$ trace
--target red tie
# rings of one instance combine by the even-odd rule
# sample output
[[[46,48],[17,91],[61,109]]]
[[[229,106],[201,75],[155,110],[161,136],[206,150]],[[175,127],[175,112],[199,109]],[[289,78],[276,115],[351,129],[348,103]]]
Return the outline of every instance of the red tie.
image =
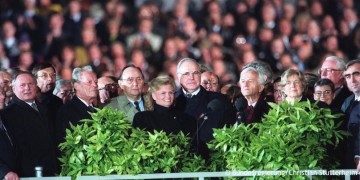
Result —
[[[252,117],[253,115],[254,109],[252,105],[248,106],[246,109],[247,115],[246,119],[246,123],[250,123],[252,121]]]

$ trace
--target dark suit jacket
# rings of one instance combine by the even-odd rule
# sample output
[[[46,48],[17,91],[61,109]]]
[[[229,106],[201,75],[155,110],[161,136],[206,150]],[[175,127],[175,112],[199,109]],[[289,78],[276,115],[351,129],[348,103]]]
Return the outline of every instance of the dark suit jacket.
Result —
[[[91,115],[88,113],[92,111],[76,96],[74,96],[73,99],[64,104],[59,110],[57,114],[57,124],[56,122],[58,142],[59,143],[63,142],[63,138],[65,137],[65,133],[66,129],[70,127],[70,122],[74,125],[76,125],[80,124],[80,120],[85,119],[91,119]]]
[[[10,137],[10,135],[8,136],[6,132],[1,119],[0,120],[0,179],[3,179],[6,174],[11,171],[17,173],[16,160],[16,154],[14,144],[13,144],[11,139],[9,139]]]
[[[341,109],[343,102],[344,104],[344,100],[348,97],[353,94],[353,93],[349,91],[346,85],[344,85],[340,90],[338,94],[335,97],[335,98],[330,105],[330,107],[331,109],[340,110],[340,107]]]
[[[265,116],[263,115],[267,114],[270,108],[270,107],[266,101],[259,99],[258,101],[253,108],[253,113],[250,122],[246,122],[248,114],[246,111],[246,110],[248,107],[247,103],[246,103],[244,107],[239,109],[238,111],[238,115],[237,119],[238,123],[245,123],[245,124],[261,122],[261,119]],[[240,97],[237,101],[242,101],[247,102],[246,99],[244,97]]]
[[[191,120],[197,122],[197,131],[193,133],[199,137],[192,141],[194,142],[196,141],[195,148],[204,158],[208,158],[209,153],[206,144],[213,139],[213,128],[221,128],[226,125],[235,124],[236,113],[235,109],[225,95],[219,93],[207,91],[201,86],[200,92],[195,96],[190,99],[187,99],[184,94],[181,87],[176,93],[176,102],[175,109],[181,112],[183,112],[191,117]]]
[[[40,112],[38,112],[25,102],[20,100],[15,96],[13,96],[12,103],[7,106],[1,113],[1,117],[3,118],[5,125],[13,136],[14,143],[16,144],[18,157],[17,158],[19,169],[19,176],[24,177],[30,177],[35,175],[34,166],[43,166],[43,176],[53,176],[56,172],[56,160],[55,156],[54,143],[49,129],[46,109],[39,103],[36,104]]]
[[[181,131],[185,133],[183,134],[188,134],[193,133],[196,129],[196,122],[191,120],[186,114],[179,112],[175,110],[171,107],[169,108],[165,107],[155,104],[154,107],[154,111],[145,111],[136,113],[134,117],[133,123],[133,127],[137,127],[141,129],[144,129],[148,131],[154,131],[154,130],[167,132],[165,133],[169,134],[171,133],[176,134]]]
[[[47,108],[47,112],[49,123],[49,127],[51,132],[55,132],[56,130],[56,118],[57,112],[63,104],[63,101],[58,97],[52,94],[52,91],[49,91],[49,92],[41,94],[41,101],[40,103]],[[54,138],[55,141],[55,135],[53,138]],[[53,133],[54,135],[57,133]]]

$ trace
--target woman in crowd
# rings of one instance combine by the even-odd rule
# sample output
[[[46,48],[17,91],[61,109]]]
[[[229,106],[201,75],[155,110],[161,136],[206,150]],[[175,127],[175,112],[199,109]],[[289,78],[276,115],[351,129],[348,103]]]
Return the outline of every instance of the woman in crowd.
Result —
[[[313,97],[314,95],[314,100],[318,100],[330,105],[335,97],[335,87],[332,81],[329,79],[323,78],[325,79],[319,79],[314,85],[314,92]]]
[[[196,127],[196,122],[191,122],[187,120],[192,118],[186,118],[185,114],[178,112],[173,109],[174,99],[175,99],[174,95],[176,87],[174,80],[170,77],[166,75],[161,75],[152,80],[149,84],[149,91],[154,101],[154,111],[147,111],[139,112],[135,114],[133,122],[133,126],[148,131],[155,131],[153,130],[161,131],[161,130],[169,134],[172,133],[178,133],[182,131],[186,134],[193,132]]]
[[[306,80],[304,74],[300,71],[292,69],[287,69],[281,76],[281,85],[283,86],[283,90],[285,95],[284,100],[292,104],[295,102],[302,101],[306,101],[307,99],[308,98],[304,96],[304,94],[306,87]]]

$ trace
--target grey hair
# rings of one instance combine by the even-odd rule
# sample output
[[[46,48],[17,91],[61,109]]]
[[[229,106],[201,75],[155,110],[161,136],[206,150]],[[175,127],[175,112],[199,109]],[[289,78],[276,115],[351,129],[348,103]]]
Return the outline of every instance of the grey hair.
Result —
[[[72,87],[72,85],[71,81],[62,79],[60,79],[56,81],[54,91],[53,89],[53,94],[56,95],[59,93],[62,87],[69,85]]]
[[[248,71],[252,71],[257,73],[258,75],[258,80],[259,84],[264,85],[266,82],[264,77],[266,76],[263,74],[264,73],[260,71],[254,67],[250,67],[252,66],[248,67],[242,70],[241,74],[240,72],[240,78],[242,74]]]
[[[252,67],[257,70],[255,71],[261,72],[262,75],[266,77],[266,78],[263,79],[267,82],[265,83],[272,82],[273,78],[273,72],[271,68],[267,63],[260,61],[257,60],[245,65],[242,69],[243,70],[244,70],[250,67]]]
[[[181,73],[179,72],[180,68],[184,62],[190,61],[196,63],[199,67],[200,70],[200,66],[197,62],[197,61],[191,58],[184,58],[180,60],[177,65],[177,73]]]
[[[336,61],[337,63],[337,65],[339,69],[340,70],[344,71],[346,66],[346,65],[345,61],[341,58],[336,56],[329,56],[327,57],[326,57],[324,61],[331,60]]]
[[[85,67],[78,68],[74,68],[72,74],[72,79],[73,83],[78,82],[80,80],[81,74],[81,73],[85,71],[89,71],[93,72],[91,67],[89,66],[83,66]]]

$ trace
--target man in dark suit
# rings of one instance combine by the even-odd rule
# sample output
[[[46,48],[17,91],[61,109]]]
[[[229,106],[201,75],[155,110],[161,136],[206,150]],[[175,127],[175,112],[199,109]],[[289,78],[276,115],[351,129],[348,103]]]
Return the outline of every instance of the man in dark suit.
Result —
[[[344,103],[341,110],[344,112],[348,119],[348,123],[347,125],[349,132],[353,135],[349,139],[350,159],[354,157],[355,166],[358,171],[360,171],[360,103],[359,105],[360,97],[360,60],[353,60],[347,63],[345,68],[344,75],[349,90],[354,94],[347,98]],[[350,164],[349,168],[354,168],[354,163],[348,163]]]
[[[39,88],[41,92],[40,97],[38,97],[39,102],[47,108],[49,124],[51,129],[51,132],[54,132],[56,128],[55,126],[56,114],[59,109],[63,104],[61,99],[56,96],[52,93],[55,87],[56,75],[55,69],[52,64],[48,63],[37,63],[32,70],[32,74],[33,74],[37,81],[37,85]],[[55,137],[53,137],[54,139],[55,141]]]
[[[260,98],[262,91],[263,93],[265,83],[264,74],[260,71],[253,67],[247,67],[241,72],[240,77],[239,86],[240,84],[241,91],[244,97],[239,101],[243,101],[243,108],[238,108],[238,121],[241,123],[250,124],[248,123],[260,122],[262,117],[269,111],[269,106],[266,101]]]
[[[5,124],[9,131],[13,136],[13,141],[16,146],[17,152],[17,160],[19,169],[18,172],[20,177],[32,177],[36,175],[34,169],[37,165],[43,167],[43,176],[54,176],[56,172],[56,162],[54,144],[51,132],[50,133],[47,117],[47,113],[46,108],[36,101],[36,81],[33,75],[27,72],[23,72],[19,71],[14,78],[12,82],[12,86],[14,94],[12,101],[1,113],[1,117],[3,118]]]
[[[17,171],[16,166],[16,155],[14,145],[7,130],[3,124],[2,120],[0,118],[0,179],[19,179],[19,178],[16,172]]]
[[[180,111],[190,116],[197,124],[194,140],[193,139],[195,150],[205,158],[209,158],[208,150],[206,144],[213,139],[213,128],[221,128],[228,124],[233,124],[235,121],[235,110],[225,95],[219,93],[207,91],[202,87],[200,86],[201,78],[201,74],[199,64],[194,60],[190,58],[184,58],[177,64],[177,70],[178,78],[182,87],[176,92],[176,103],[175,108]]]
[[[343,103],[346,98],[351,95],[351,93],[348,88],[349,87],[346,87],[343,75],[343,72],[345,68],[345,64],[344,60],[336,56],[328,56],[330,57],[326,57],[320,69],[319,68],[319,73],[321,76],[321,78],[325,78],[329,79],[334,83],[335,87],[335,97],[330,106],[331,109],[339,109]]]
[[[70,127],[70,123],[74,125],[80,124],[80,120],[85,119],[91,119],[89,112],[95,112],[96,110],[94,109],[98,95],[97,77],[96,77],[95,73],[90,70],[86,68],[75,68],[73,71],[72,76],[75,92],[75,96],[69,101],[62,106],[59,110],[57,115],[58,133],[59,142],[62,142],[65,135],[65,130]]]

